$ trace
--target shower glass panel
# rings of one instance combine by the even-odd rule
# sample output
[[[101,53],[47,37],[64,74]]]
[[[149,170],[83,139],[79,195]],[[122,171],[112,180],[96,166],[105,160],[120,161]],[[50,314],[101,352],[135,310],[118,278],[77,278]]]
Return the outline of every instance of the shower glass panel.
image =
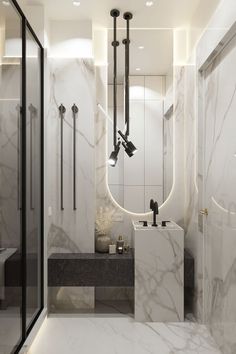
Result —
[[[28,29],[26,31],[26,165],[27,197],[26,201],[27,219],[26,241],[27,273],[26,282],[27,280],[26,303],[26,322],[28,327],[37,314],[41,306],[41,239],[42,235],[41,214],[41,125],[42,114],[41,109],[41,50],[34,38]]]
[[[21,172],[21,143],[22,105],[21,88],[22,82],[21,78],[22,66],[22,21],[20,16],[13,6],[4,6],[3,2],[0,2],[0,143],[0,256],[0,353],[12,353],[21,340],[22,336],[22,285],[21,281],[22,269],[21,265],[22,253],[21,241],[22,235],[21,231],[22,219]]]

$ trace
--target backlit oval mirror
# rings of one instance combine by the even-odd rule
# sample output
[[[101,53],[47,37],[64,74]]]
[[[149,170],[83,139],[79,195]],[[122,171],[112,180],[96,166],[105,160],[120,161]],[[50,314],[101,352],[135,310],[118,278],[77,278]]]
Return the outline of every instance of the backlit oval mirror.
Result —
[[[129,157],[121,146],[116,167],[108,166],[108,184],[113,197],[119,205],[130,212],[139,213],[145,213],[150,211],[150,198],[156,199],[160,206],[167,198],[171,191],[173,180],[173,77],[173,31],[168,29],[130,29],[130,36],[130,105],[130,139],[138,150],[133,157]],[[120,44],[117,50],[118,67],[117,72],[117,121],[118,129],[124,130],[124,83],[125,61],[125,49],[122,41],[126,36],[126,31],[122,29],[117,29],[117,38]],[[113,148],[113,48],[111,44],[113,40],[113,29],[108,31],[108,113],[110,118],[108,122],[108,157]]]

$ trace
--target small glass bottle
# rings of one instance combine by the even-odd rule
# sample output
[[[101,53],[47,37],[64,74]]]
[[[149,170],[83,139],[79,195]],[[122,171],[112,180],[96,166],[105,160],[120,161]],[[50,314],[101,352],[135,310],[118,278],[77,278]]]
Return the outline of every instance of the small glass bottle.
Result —
[[[124,241],[122,236],[120,235],[118,238],[116,245],[117,251],[117,253],[122,254],[124,250]]]

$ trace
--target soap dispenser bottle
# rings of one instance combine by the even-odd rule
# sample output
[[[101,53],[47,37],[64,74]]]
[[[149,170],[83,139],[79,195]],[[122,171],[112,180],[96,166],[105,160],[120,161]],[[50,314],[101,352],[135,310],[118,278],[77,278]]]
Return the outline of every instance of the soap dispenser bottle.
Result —
[[[123,254],[124,248],[124,241],[122,236],[120,235],[118,238],[116,245],[117,245],[117,253],[122,254]]]

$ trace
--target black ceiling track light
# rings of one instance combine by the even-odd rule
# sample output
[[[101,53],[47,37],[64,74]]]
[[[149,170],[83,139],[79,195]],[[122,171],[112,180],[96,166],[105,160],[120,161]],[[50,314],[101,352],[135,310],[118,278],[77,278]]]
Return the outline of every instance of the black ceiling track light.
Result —
[[[109,162],[110,166],[114,167],[117,162],[120,149],[121,142],[120,138],[122,138],[122,146],[124,147],[125,151],[129,157],[132,157],[137,150],[131,141],[128,140],[130,132],[130,127],[129,104],[129,58],[130,40],[129,31],[130,29],[129,22],[134,16],[129,12],[124,13],[123,17],[126,21],[127,25],[127,29],[126,38],[122,42],[125,46],[125,131],[124,135],[119,129],[118,133],[121,136],[117,138],[117,47],[119,46],[119,42],[117,40],[117,18],[120,14],[119,10],[114,9],[109,13],[113,17],[114,27],[114,38],[112,43],[113,49],[114,62],[113,73],[113,150],[109,158]]]

